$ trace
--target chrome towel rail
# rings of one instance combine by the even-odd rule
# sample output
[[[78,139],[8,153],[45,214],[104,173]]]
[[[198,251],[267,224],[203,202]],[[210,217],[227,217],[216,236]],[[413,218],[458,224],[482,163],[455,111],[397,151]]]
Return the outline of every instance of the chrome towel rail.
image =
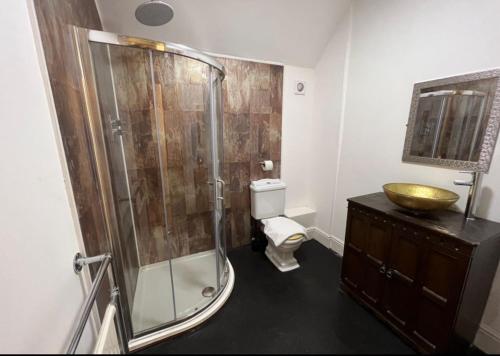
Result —
[[[73,268],[76,273],[80,273],[83,267],[95,263],[100,263],[99,268],[92,284],[90,292],[86,298],[82,308],[80,318],[72,339],[67,350],[67,354],[74,354],[80,341],[96,299],[106,273],[109,272],[108,274],[111,286],[111,290],[110,303],[116,305],[116,312],[115,321],[120,347],[122,352],[126,353],[128,349],[126,339],[124,332],[121,310],[119,290],[115,283],[113,270],[111,262],[113,257],[108,253],[102,255],[91,257],[85,257],[77,253],[73,261]],[[107,270],[111,264],[111,271]]]

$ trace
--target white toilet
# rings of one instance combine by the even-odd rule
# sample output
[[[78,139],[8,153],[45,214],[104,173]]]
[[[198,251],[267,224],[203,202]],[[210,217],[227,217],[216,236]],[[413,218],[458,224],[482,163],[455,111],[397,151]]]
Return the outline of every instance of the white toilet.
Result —
[[[286,184],[278,179],[264,179],[256,181],[252,181],[250,185],[251,195],[251,214],[254,219],[259,220],[262,224],[262,229],[268,241],[265,253],[269,259],[280,271],[285,272],[293,270],[300,267],[293,254],[301,245],[306,239],[306,231],[304,227],[298,223],[282,215],[285,213],[285,198]]]

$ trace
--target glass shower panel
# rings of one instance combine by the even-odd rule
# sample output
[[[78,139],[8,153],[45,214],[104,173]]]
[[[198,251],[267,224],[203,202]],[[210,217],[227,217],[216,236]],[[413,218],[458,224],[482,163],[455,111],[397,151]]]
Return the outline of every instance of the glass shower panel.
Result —
[[[157,328],[176,319],[176,314],[171,267],[167,235],[162,171],[159,130],[155,107],[155,87],[153,77],[152,52],[143,49],[91,43],[98,94],[108,154],[108,160],[112,170],[114,195],[120,233],[127,235],[120,238],[127,243],[119,245],[123,254],[129,254],[135,268],[129,271],[125,268],[124,273],[129,274],[127,289],[131,289],[131,316],[134,335]],[[103,57],[103,47],[107,55]]]
[[[116,110],[115,100],[107,45],[93,45],[92,50],[95,74],[99,88],[99,101],[101,113],[103,130],[105,138],[106,150],[109,163],[109,171],[112,182],[113,194],[115,205],[115,214],[117,219],[118,231],[118,243],[122,264],[122,268],[126,282],[126,291],[129,310],[132,310],[139,266],[139,257],[137,252],[136,230],[134,225],[134,221],[131,202],[129,198],[128,185],[128,178],[126,172],[126,167],[123,157],[122,150],[123,146],[121,136],[113,134],[112,122],[114,118],[118,117]]]
[[[181,319],[200,310],[212,301],[217,287],[217,276],[213,212],[214,205],[213,193],[215,188],[211,146],[209,66],[201,62],[182,56],[157,52],[153,54],[156,109],[160,137],[159,144],[164,155],[163,175],[165,184],[167,217],[177,315],[177,319]]]
[[[107,162],[112,192],[110,212],[110,229],[113,241],[113,254],[120,257],[120,268],[125,284],[119,286],[127,295],[128,307],[125,315],[132,321],[133,337],[138,337],[184,320],[207,307],[218,295],[227,282],[226,246],[224,233],[225,227],[224,181],[222,97],[222,73],[201,60],[154,49],[100,42],[104,37],[97,37],[97,42],[89,41],[102,127],[102,137],[106,150],[105,158],[101,155],[101,162]]]
[[[223,121],[222,98],[222,74],[217,70],[211,68],[212,73],[213,93],[213,97],[212,108],[214,117],[212,121],[214,128],[214,136],[212,140],[216,146],[215,163],[216,175],[219,181],[219,190],[218,195],[224,199],[218,201],[217,210],[215,216],[218,230],[216,234],[216,246],[218,247],[219,279],[219,288],[223,287],[227,281],[226,256],[225,216],[226,206],[225,199],[227,198],[225,177],[224,170],[224,130]]]

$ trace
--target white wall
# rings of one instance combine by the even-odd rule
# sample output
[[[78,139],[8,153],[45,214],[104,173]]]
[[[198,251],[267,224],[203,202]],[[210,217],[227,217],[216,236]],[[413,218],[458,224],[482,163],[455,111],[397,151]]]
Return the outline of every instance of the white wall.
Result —
[[[441,0],[437,1],[354,1],[352,35],[347,87],[345,121],[338,187],[338,194],[336,198],[333,234],[342,238],[345,230],[346,203],[345,199],[351,196],[380,191],[383,183],[396,180],[420,182],[434,184],[457,191],[463,197],[459,202],[459,207],[464,207],[467,188],[454,186],[452,182],[456,178],[465,178],[453,170],[402,163],[401,159],[412,91],[415,82],[491,68],[500,66],[500,23],[494,12],[500,11],[500,3],[496,1]],[[481,204],[481,215],[490,219],[500,221],[500,192],[494,184],[500,177],[500,148],[495,155],[490,172],[483,181],[483,187],[491,189],[493,195],[486,205]],[[482,8],[480,16],[470,16]]]
[[[313,118],[315,82],[314,69],[306,68],[285,65],[284,69],[283,90],[282,135],[282,143],[281,178],[287,185],[286,204],[286,208],[307,207],[314,208],[310,196],[311,185],[309,183],[309,177],[311,173],[311,134]],[[295,89],[296,81],[306,81],[306,91],[305,95],[295,95]]]
[[[315,89],[315,69],[295,66],[269,61],[265,59],[247,58],[226,54],[206,52],[212,56],[264,63],[275,65],[280,65],[284,67],[283,78],[282,129],[281,158],[281,179],[287,184],[286,201],[286,209],[301,207],[315,208],[311,196],[310,172],[312,165],[311,159],[313,120]],[[295,95],[295,81],[306,81],[306,95]]]
[[[349,5],[349,0],[316,0],[312,1],[292,0],[167,0],[174,9],[174,18],[165,26],[151,27],[143,25],[137,21],[133,15],[136,8],[144,0],[98,0],[97,3],[104,28],[108,31],[185,44],[204,51],[230,54],[245,58],[259,58],[298,66],[313,67],[327,42],[338,20]]]
[[[392,181],[408,181],[439,186],[453,190],[462,196],[458,206],[464,208],[467,188],[452,185],[454,179],[463,178],[457,171],[419,165],[402,163],[401,159],[413,85],[415,82],[444,77],[496,67],[500,67],[500,23],[497,18],[500,11],[500,2],[492,0],[442,0],[438,1],[426,0],[417,1],[401,0],[354,0],[352,10],[352,29],[345,87],[345,114],[333,113],[342,97],[335,91],[325,98],[320,87],[320,77],[337,78],[331,73],[323,72],[319,64],[316,73],[318,85],[316,89],[317,104],[322,116],[329,117],[325,125],[314,131],[314,135],[323,136],[325,131],[335,135],[341,125],[338,150],[328,144],[323,150],[317,149],[319,162],[331,165],[330,169],[326,168],[325,181],[331,178],[331,168],[337,163],[333,157],[340,151],[336,187],[321,190],[329,197],[333,188],[336,192],[328,205],[317,194],[315,200],[319,211],[317,224],[333,237],[343,240],[345,231],[347,198],[354,196],[380,191],[383,184]],[[489,174],[484,179],[478,215],[500,222],[500,148],[497,148]],[[497,273],[496,281],[483,320],[483,330],[488,330],[497,343],[477,345],[488,351],[500,352],[500,273]],[[333,66],[342,61],[343,55],[341,50],[327,61]],[[326,224],[326,217],[334,207],[331,227]],[[334,51],[326,50],[322,61],[331,56]]]
[[[315,68],[316,78],[314,110],[314,114],[312,126],[312,140],[310,178],[308,182],[311,192],[311,199],[316,210],[315,226],[326,233],[331,232],[332,203],[336,187],[337,178],[338,160],[341,147],[341,137],[340,133],[342,121],[340,119],[343,113],[343,100],[344,78],[346,70],[350,30],[350,17],[348,11],[338,25],[321,58]]]
[[[77,232],[66,189],[58,144],[61,139],[54,133],[58,131],[52,118],[35,43],[35,39],[30,21],[31,5],[25,1],[11,0],[8,4],[8,11],[0,11],[0,40],[4,44],[0,58],[0,118],[1,122],[0,139],[1,144],[0,159],[2,170],[0,181],[0,232],[2,245],[0,249],[0,353],[58,353],[64,351],[83,299],[82,281],[72,270],[72,260],[74,253],[78,251]]]

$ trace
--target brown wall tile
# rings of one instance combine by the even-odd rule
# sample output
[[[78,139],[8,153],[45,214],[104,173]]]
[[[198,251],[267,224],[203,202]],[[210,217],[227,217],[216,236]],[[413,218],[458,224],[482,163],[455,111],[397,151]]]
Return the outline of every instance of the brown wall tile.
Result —
[[[87,140],[85,118],[83,110],[84,104],[77,59],[72,37],[71,26],[76,26],[100,30],[102,29],[97,9],[93,0],[35,0],[34,3],[53,95],[70,176],[75,198],[81,229],[85,244],[86,254],[90,256],[111,251],[107,240],[101,201],[98,193],[91,152]],[[132,254],[114,256],[118,264],[125,265],[124,274],[119,276],[119,283],[126,283],[124,298],[130,306],[135,289],[138,265],[136,255]],[[109,295],[99,305],[102,311],[108,301]]]
[[[224,179],[228,183],[229,195],[226,191],[226,225],[227,245],[232,248],[250,243],[250,198],[249,185],[251,180],[280,177],[281,143],[281,127],[283,67],[273,65],[223,58],[219,58],[226,68],[227,74],[223,86],[224,122],[224,156],[225,164]],[[275,167],[272,172],[263,172],[260,166],[260,161],[272,159]]]
[[[214,248],[212,233],[213,186],[208,184],[211,169],[208,100],[208,66],[182,56],[153,54],[154,77],[151,72],[148,53],[140,49],[112,47],[110,60],[96,49],[94,54],[104,69],[111,60],[120,112],[114,113],[111,91],[104,84],[100,99],[106,129],[110,130],[110,120],[119,116],[123,123],[126,161],[138,238],[140,261],[143,265]],[[228,182],[225,196],[227,245],[231,248],[250,243],[250,180],[280,176],[282,91],[283,67],[234,59],[220,58],[228,73],[223,83],[224,126],[223,130],[224,162],[223,178]],[[101,29],[94,1],[68,0],[38,0],[36,4],[53,90],[72,180],[83,230],[88,231],[88,254],[97,254],[108,246],[103,234],[94,229],[103,229],[103,225],[95,179],[93,174],[91,153],[87,146],[83,108],[83,96],[80,89],[72,40],[66,24]],[[117,148],[117,137],[107,136],[109,155],[112,160],[118,212],[122,218],[124,234],[130,235],[131,224],[126,224],[127,214],[131,213],[123,203],[127,190],[122,180],[125,171]],[[137,272],[138,263],[130,252],[136,247],[126,245],[130,267],[130,280]],[[262,172],[259,162],[271,158],[276,166],[272,172]],[[156,108],[153,98],[153,87],[157,95]],[[165,219],[163,205],[166,205],[167,215]],[[127,238],[123,241],[129,243],[133,239]]]

